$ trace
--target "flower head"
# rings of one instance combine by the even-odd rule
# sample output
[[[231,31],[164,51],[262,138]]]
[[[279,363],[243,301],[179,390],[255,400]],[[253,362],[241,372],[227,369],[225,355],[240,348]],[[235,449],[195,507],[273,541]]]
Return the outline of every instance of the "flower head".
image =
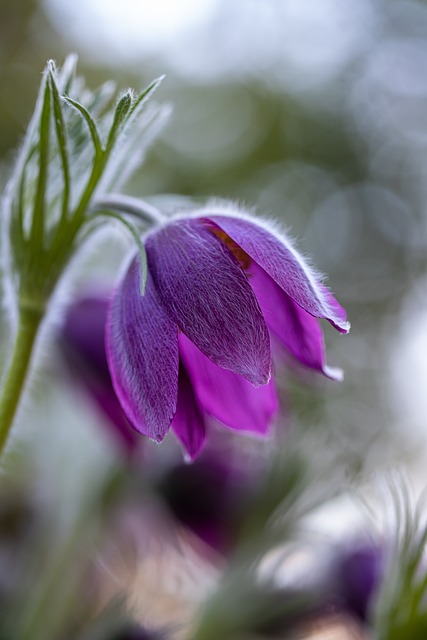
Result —
[[[205,209],[191,217],[175,219],[151,232],[145,239],[148,268],[145,296],[141,295],[141,272],[138,257],[133,259],[113,297],[107,324],[106,340],[108,361],[115,391],[130,422],[138,431],[160,442],[172,427],[192,459],[199,453],[205,440],[206,416],[212,416],[231,429],[266,434],[277,410],[277,396],[271,374],[271,337],[282,345],[299,363],[337,379],[341,372],[327,367],[322,332],[317,318],[325,318],[344,334],[349,328],[344,311],[287,239],[253,218],[243,215]]]

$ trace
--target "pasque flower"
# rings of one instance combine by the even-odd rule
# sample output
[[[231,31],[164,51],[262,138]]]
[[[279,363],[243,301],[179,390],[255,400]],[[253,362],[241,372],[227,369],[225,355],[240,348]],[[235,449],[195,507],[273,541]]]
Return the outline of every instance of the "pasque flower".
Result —
[[[271,376],[271,344],[280,343],[299,363],[333,378],[340,378],[340,372],[327,366],[322,331],[317,318],[325,318],[343,334],[349,330],[345,312],[285,236],[278,233],[268,225],[239,212],[206,208],[189,217],[176,218],[150,232],[144,240],[148,269],[145,294],[141,295],[141,273],[139,256],[133,259],[114,294],[110,308],[106,334],[107,357],[115,391],[130,422],[140,432],[160,443],[171,427],[192,459],[200,452],[205,439],[207,416],[212,416],[231,429],[266,434],[277,409],[276,391]]]

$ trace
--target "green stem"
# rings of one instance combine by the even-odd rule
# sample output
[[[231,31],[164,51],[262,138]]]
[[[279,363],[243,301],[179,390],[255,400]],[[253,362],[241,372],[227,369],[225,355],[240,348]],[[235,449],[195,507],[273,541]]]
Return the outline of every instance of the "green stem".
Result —
[[[0,398],[0,459],[7,442],[29,371],[29,367],[37,333],[44,313],[37,309],[24,307],[20,309],[17,334],[16,335],[14,347]]]

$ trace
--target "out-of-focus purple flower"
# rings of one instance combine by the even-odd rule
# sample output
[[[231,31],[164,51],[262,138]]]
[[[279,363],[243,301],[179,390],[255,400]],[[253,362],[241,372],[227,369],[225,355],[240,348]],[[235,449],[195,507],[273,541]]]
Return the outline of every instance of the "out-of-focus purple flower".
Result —
[[[344,311],[285,237],[258,221],[237,213],[226,214],[210,209],[189,218],[176,219],[150,233],[145,239],[148,267],[145,295],[141,296],[141,280],[139,258],[134,258],[113,297],[107,325],[107,354],[114,387],[128,419],[137,430],[160,443],[171,426],[192,459],[202,450],[205,437],[207,416],[212,416],[231,429],[266,435],[277,409],[276,391],[271,376],[270,335],[300,363],[333,378],[340,378],[340,371],[327,367],[322,331],[317,318],[326,318],[343,334],[349,330]]]
[[[201,457],[191,465],[183,464],[176,465],[162,477],[159,488],[161,495],[176,519],[212,548],[222,553],[229,551],[233,544],[237,524],[253,488],[248,468],[238,466],[217,451],[203,452]]]
[[[367,622],[380,584],[384,569],[384,549],[378,545],[371,543],[365,543],[353,547],[340,554],[336,562],[336,588],[338,596],[344,607],[347,611],[363,622]]]
[[[137,446],[138,436],[129,423],[117,398],[114,391],[107,362],[105,347],[105,327],[109,300],[107,295],[88,295],[80,298],[68,309],[62,330],[60,343],[64,354],[71,370],[75,377],[89,394],[106,419],[106,423],[112,427],[112,431],[129,454]]]
[[[160,632],[156,631],[150,631],[145,629],[141,626],[134,624],[130,624],[122,630],[116,632],[111,636],[110,640],[166,640],[166,635]]]

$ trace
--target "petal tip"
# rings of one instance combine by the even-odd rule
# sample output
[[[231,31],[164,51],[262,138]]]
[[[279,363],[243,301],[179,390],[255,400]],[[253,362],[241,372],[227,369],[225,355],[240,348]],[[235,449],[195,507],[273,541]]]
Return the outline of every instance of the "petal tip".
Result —
[[[196,460],[200,455],[204,449],[206,438],[206,433],[204,436],[198,440],[196,444],[189,445],[189,443],[183,442],[181,439],[181,443],[183,451],[183,455],[185,463],[190,464]]]
[[[251,382],[254,387],[260,387],[266,385],[270,382],[272,374],[271,365],[267,371],[257,371],[255,372],[251,371],[246,377],[249,382]]]
[[[189,465],[193,463],[199,456],[201,452],[201,450],[189,453],[186,449],[183,453],[184,462]]]
[[[342,382],[344,379],[344,373],[342,369],[325,365],[323,368],[323,373],[330,379],[337,382]]]
[[[348,334],[350,331],[351,327],[351,323],[348,321],[343,321],[345,322],[340,322],[340,323],[336,325],[338,330],[342,333],[344,334]]]
[[[351,328],[351,323],[348,321],[335,318],[332,316],[325,316],[329,323],[338,331],[342,334],[344,335],[349,333]]]

